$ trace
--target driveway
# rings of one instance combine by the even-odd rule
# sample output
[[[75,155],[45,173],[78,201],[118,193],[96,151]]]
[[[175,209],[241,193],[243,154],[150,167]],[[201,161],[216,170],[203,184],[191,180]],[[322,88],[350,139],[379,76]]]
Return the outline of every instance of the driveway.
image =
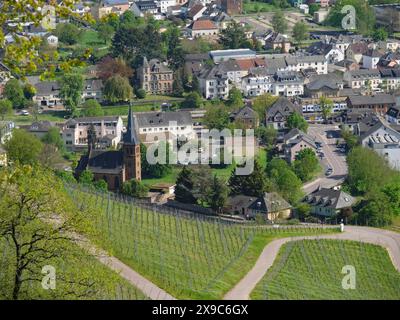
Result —
[[[322,142],[322,150],[325,155],[325,157],[322,163],[325,169],[329,166],[333,171],[331,175],[327,177],[324,176],[316,179],[304,185],[302,190],[307,194],[309,194],[320,186],[326,188],[330,188],[343,182],[348,172],[347,167],[346,158],[344,154],[337,152],[336,147],[336,141],[340,136],[340,129],[333,125],[314,125],[309,127],[308,132],[310,136],[314,137],[316,141]],[[327,131],[335,136],[332,138],[327,138]]]
[[[386,248],[395,268],[400,272],[400,234],[391,231],[366,227],[346,226],[343,233],[338,234],[315,236],[306,236],[278,239],[271,242],[265,246],[254,266],[238,284],[224,296],[224,300],[249,300],[251,292],[253,291],[257,284],[264,276],[272,265],[282,245],[290,241],[309,239],[324,239],[347,240],[357,241],[379,245]]]

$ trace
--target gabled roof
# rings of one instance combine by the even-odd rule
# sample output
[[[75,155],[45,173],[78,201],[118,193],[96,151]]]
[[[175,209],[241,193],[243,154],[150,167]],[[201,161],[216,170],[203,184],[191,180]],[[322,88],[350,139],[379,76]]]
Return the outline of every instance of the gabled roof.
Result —
[[[352,96],[348,97],[349,101],[352,106],[368,105],[372,105],[374,104],[378,105],[385,104],[390,104],[395,105],[396,101],[394,96],[390,94],[376,94],[374,95],[370,95],[366,96],[364,95],[360,95]]]
[[[370,129],[365,132],[360,136],[360,140],[363,140],[372,135],[376,132],[382,128],[389,133],[394,135],[396,136],[400,136],[400,135],[398,132],[382,122],[381,120],[378,120],[376,124],[371,127]]]
[[[316,144],[315,143],[315,139],[297,128],[293,128],[293,129],[289,131],[285,136],[284,134],[284,140],[286,145],[292,145],[296,144],[301,141],[305,141],[312,146],[312,147],[317,148]]]
[[[87,166],[92,172],[102,174],[100,173],[108,174],[106,173],[113,174],[117,174],[121,172],[123,165],[123,153],[119,150],[115,151],[92,150],[87,161]]]
[[[304,201],[308,203],[313,206],[319,206],[329,208],[337,209],[341,209],[350,207],[355,204],[356,200],[355,198],[343,191],[325,188],[319,188],[313,192],[305,197]]]
[[[187,125],[192,125],[192,120],[191,113],[188,111],[179,111],[175,112],[151,112],[141,113],[136,115],[136,123],[138,128],[157,127],[168,126],[170,122],[176,122],[178,126]]]
[[[205,8],[202,4],[197,4],[192,7],[191,8],[188,13],[188,17],[191,18],[193,18],[195,16]]]
[[[324,74],[320,75],[316,75],[311,78],[309,83],[305,85],[309,90],[319,90],[324,87],[326,87],[334,90],[338,90],[343,83],[343,81],[333,74]]]
[[[235,112],[231,113],[231,117],[235,119],[252,119],[257,118],[257,114],[252,108],[248,106],[245,106]]]
[[[268,108],[266,112],[267,116],[267,117],[271,117],[275,115],[275,114],[279,112],[282,116],[288,116],[294,112],[299,112],[298,108],[290,101],[285,97],[280,96],[273,104],[270,108]]]
[[[193,22],[189,28],[193,30],[205,30],[218,29],[218,28],[214,22],[208,19],[206,20],[197,20]]]

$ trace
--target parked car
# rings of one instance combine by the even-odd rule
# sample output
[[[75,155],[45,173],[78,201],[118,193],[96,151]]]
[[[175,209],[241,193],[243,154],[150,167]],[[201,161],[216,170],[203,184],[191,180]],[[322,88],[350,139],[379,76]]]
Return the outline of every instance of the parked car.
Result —
[[[20,114],[24,116],[28,116],[29,114],[30,113],[26,110],[21,110],[21,113]]]
[[[326,176],[330,176],[333,172],[333,169],[332,168],[328,168],[325,173]]]

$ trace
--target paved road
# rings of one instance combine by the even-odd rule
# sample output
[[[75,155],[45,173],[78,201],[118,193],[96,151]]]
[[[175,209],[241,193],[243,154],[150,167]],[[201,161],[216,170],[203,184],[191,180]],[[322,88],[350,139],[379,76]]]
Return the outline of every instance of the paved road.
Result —
[[[396,269],[400,272],[400,234],[386,230],[365,227],[347,226],[346,225],[344,233],[332,235],[308,236],[285,238],[275,240],[266,245],[253,268],[249,272],[235,287],[224,296],[224,300],[249,300],[250,294],[272,265],[282,245],[290,241],[293,241],[307,239],[326,239],[351,240],[380,245],[386,248],[393,263]]]
[[[346,159],[345,155],[337,152],[336,147],[336,141],[339,136],[340,132],[338,128],[333,125],[315,125],[309,127],[308,134],[315,138],[318,141],[323,143],[322,150],[325,155],[323,162],[326,166],[330,166],[333,170],[333,173],[328,177],[322,177],[304,185],[303,189],[307,194],[312,192],[319,186],[327,188],[330,188],[339,184],[343,182],[347,174],[347,166]],[[336,137],[328,139],[326,135],[328,131],[334,134]]]

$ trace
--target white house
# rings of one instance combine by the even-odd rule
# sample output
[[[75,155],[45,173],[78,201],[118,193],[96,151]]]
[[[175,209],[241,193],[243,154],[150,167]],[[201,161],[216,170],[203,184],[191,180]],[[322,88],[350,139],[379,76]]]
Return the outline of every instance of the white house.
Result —
[[[364,54],[363,55],[362,64],[363,62],[363,68],[368,69],[376,69],[377,67],[377,65],[383,53],[375,49],[370,49]]]
[[[190,27],[189,27],[191,31],[191,35],[193,38],[200,37],[205,37],[214,36],[218,35],[219,31],[219,30],[217,26],[213,21],[209,20],[197,20],[192,23]]]
[[[49,46],[56,47],[58,46],[58,37],[54,35],[51,35],[46,38],[48,39],[46,39]]]
[[[274,92],[273,87],[274,89],[274,79],[272,74],[265,68],[254,68],[250,70],[248,75],[242,78],[241,85],[241,89],[244,95],[248,97],[258,96],[263,94],[268,93],[272,94]]]
[[[158,1],[157,2],[161,13],[166,13],[168,12],[168,8],[176,5],[177,4],[176,0],[160,0]]]

